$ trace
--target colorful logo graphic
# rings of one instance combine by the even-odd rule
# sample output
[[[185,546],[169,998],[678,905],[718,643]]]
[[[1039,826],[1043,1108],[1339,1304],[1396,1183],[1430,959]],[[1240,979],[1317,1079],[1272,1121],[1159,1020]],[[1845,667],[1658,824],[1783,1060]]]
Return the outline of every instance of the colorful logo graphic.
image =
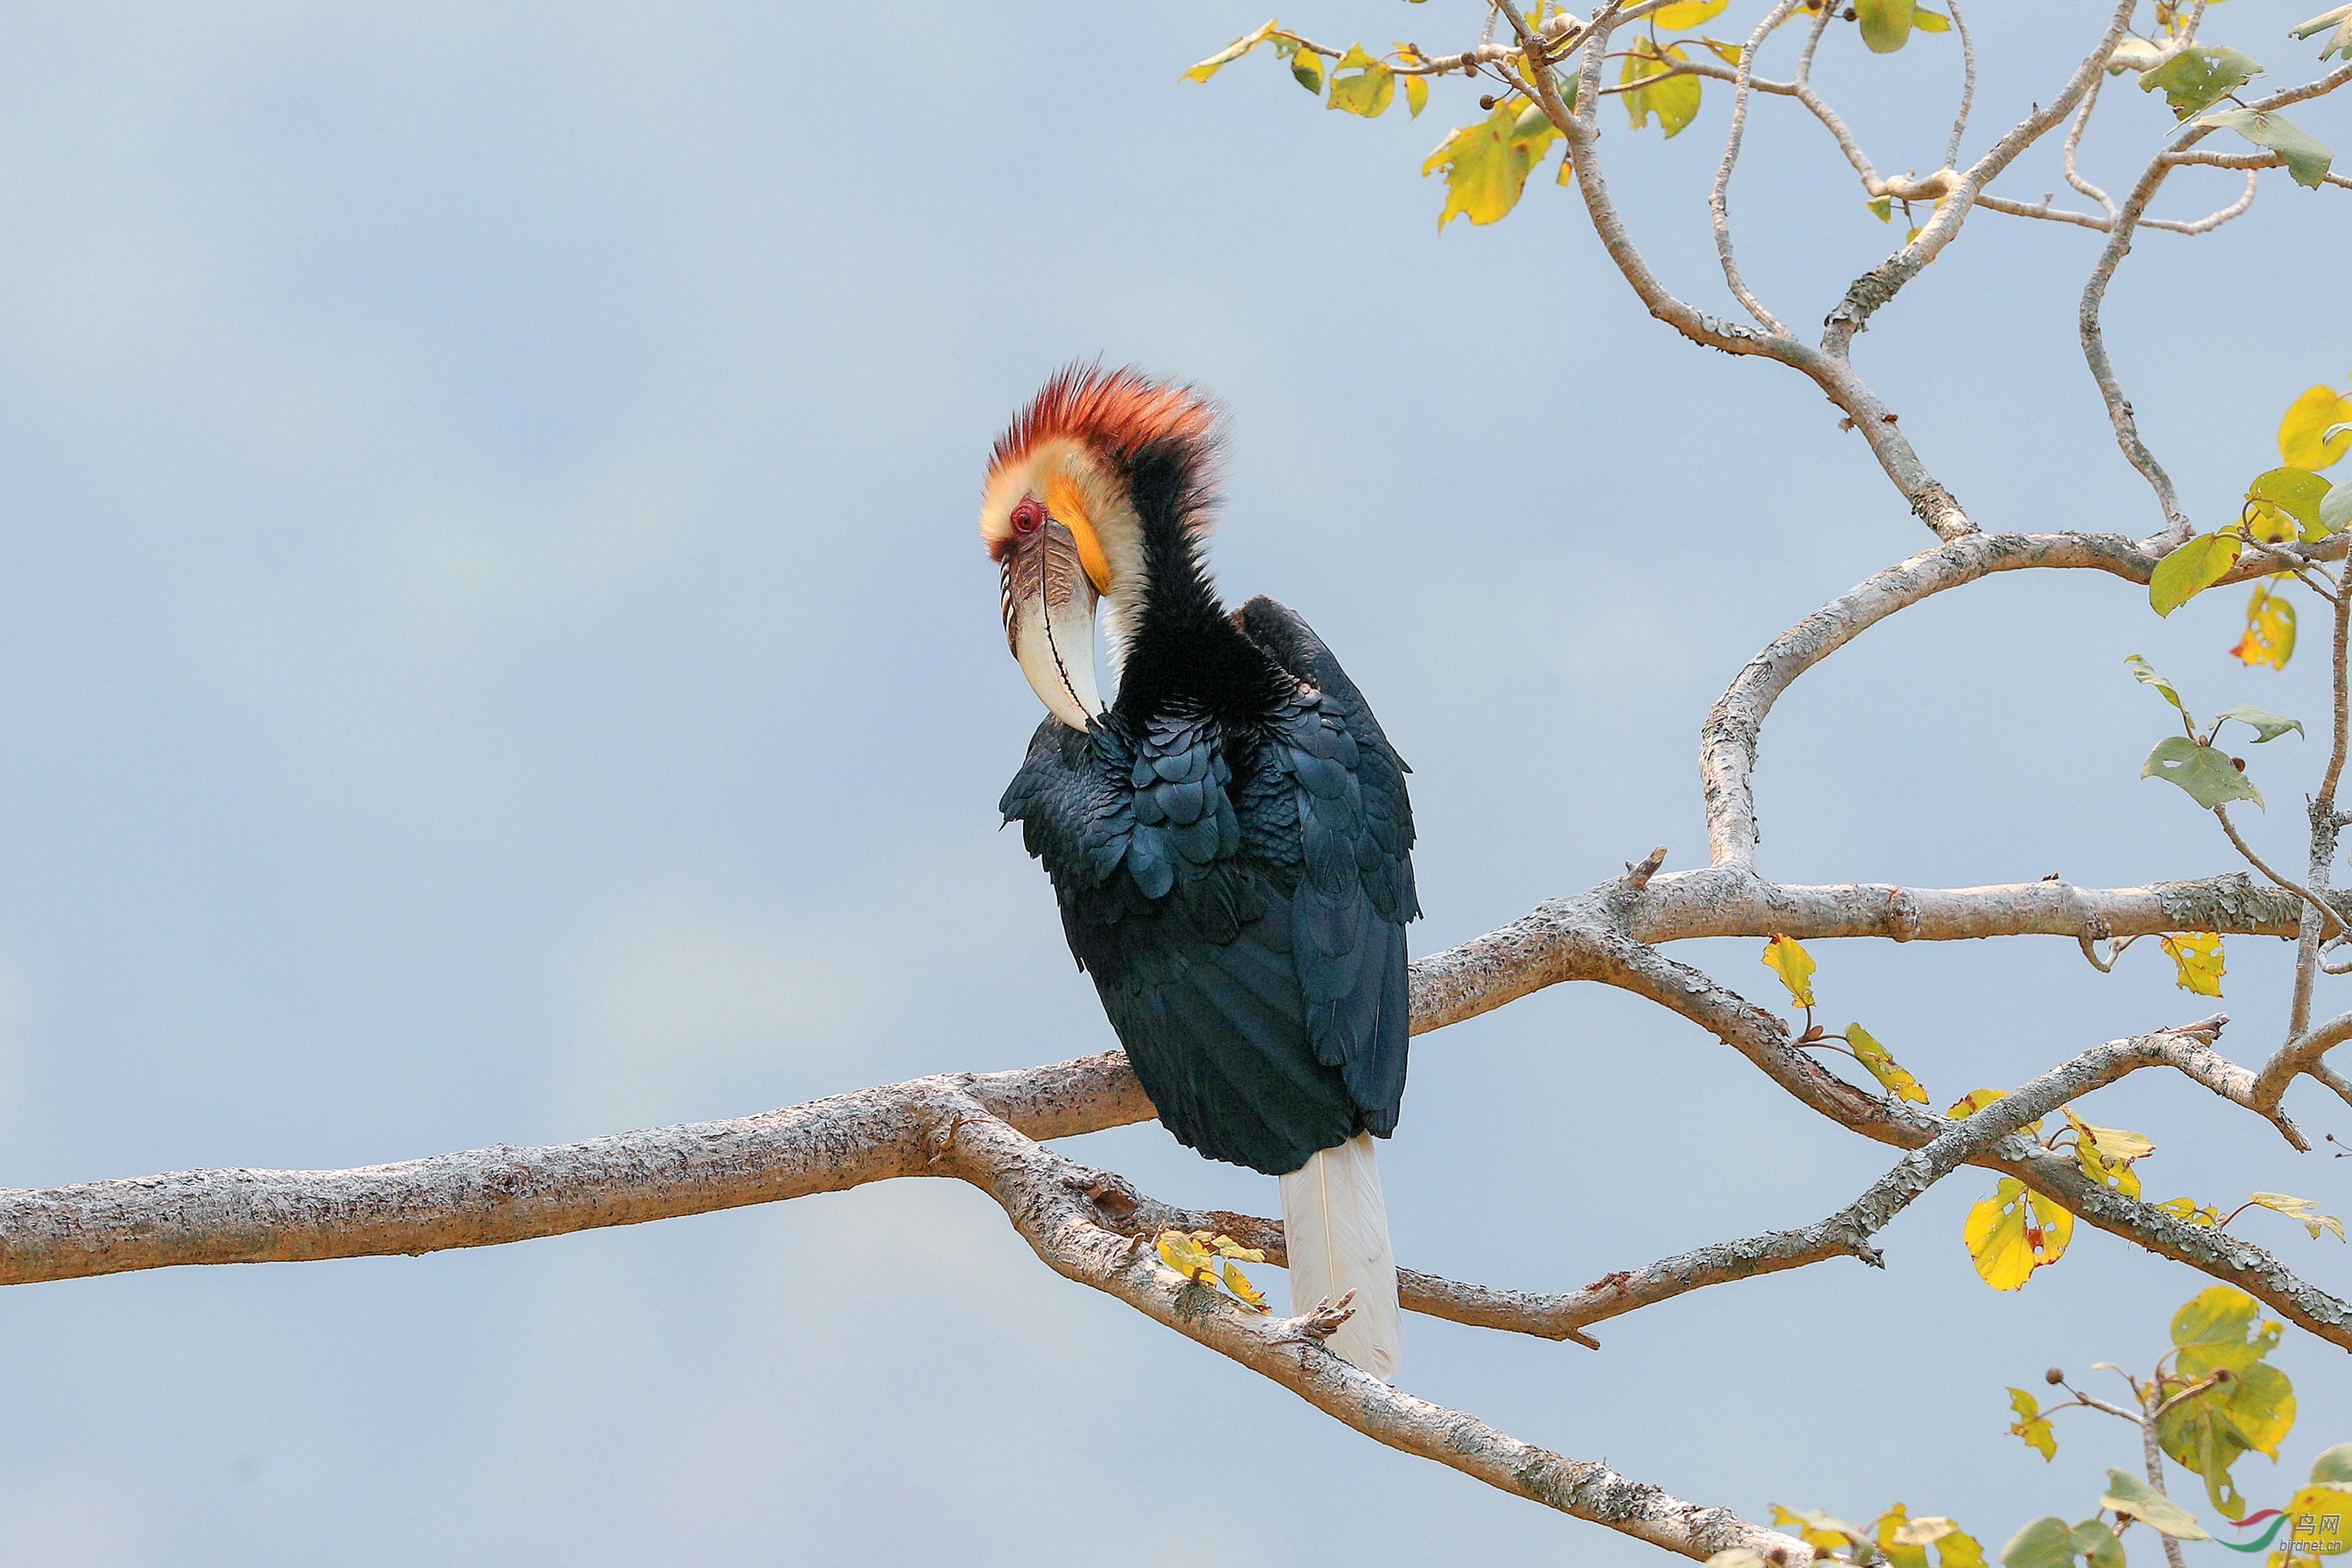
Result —
[[[2339,1485],[2314,1484],[2298,1490],[2284,1509],[2260,1510],[2230,1523],[2242,1530],[2268,1522],[2257,1538],[2242,1543],[2221,1542],[2221,1545],[2241,1552],[2272,1552],[2270,1568],[2286,1568],[2296,1561],[2331,1557],[2352,1551],[2352,1534],[2347,1531],[2347,1521],[2352,1521],[2352,1490]]]

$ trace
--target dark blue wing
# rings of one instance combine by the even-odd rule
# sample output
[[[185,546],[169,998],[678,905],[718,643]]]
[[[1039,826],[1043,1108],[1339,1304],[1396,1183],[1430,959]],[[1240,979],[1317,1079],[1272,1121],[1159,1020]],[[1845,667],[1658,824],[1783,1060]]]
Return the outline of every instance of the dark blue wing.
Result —
[[[1413,833],[1403,764],[1338,659],[1301,618],[1272,599],[1258,597],[1235,616],[1244,634],[1307,688],[1300,700],[1277,715],[1243,808],[1245,844],[1258,838],[1272,851],[1286,837],[1297,845],[1298,879],[1292,898],[1295,963],[1308,1009],[1309,1035],[1318,1060],[1340,1069],[1370,1131],[1384,1136],[1394,1130],[1404,1084],[1409,1031],[1409,997],[1403,925],[1419,914],[1410,859]]]
[[[1329,651],[1287,611],[1261,599],[1236,619],[1307,689],[1245,733],[1229,733],[1206,718],[1160,718],[1138,734],[1114,712],[1083,734],[1046,720],[1002,804],[1054,880],[1073,953],[1094,978],[1108,1013],[1162,1121],[1181,1141],[1210,1156],[1279,1174],[1362,1130],[1384,1136],[1395,1128],[1404,1079],[1408,1009],[1402,922],[1416,914],[1408,855],[1412,834],[1401,763]],[[1279,639],[1268,644],[1255,622],[1270,625]]]

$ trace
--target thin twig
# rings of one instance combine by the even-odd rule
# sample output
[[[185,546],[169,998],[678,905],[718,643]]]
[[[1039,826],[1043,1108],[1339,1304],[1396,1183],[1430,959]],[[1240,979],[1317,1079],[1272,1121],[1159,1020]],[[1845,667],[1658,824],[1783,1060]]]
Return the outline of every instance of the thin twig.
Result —
[[[1951,21],[1958,34],[1963,52],[1964,79],[1960,101],[1948,139],[1942,166],[1948,168],[1957,165],[1966,127],[1972,107],[1977,78],[1977,61],[1971,35],[1962,10],[1957,0],[1949,0],[1946,8]]]
[[[1759,324],[1776,336],[1791,337],[1788,328],[1760,302],[1743,280],[1737,261],[1729,226],[1727,201],[1729,183],[1741,150],[1749,102],[1754,58],[1763,43],[1798,5],[1801,0],[1780,0],[1754,31],[1742,51],[1737,73],[1730,125],[1723,155],[1710,193],[1709,205],[1720,265],[1730,289]]]

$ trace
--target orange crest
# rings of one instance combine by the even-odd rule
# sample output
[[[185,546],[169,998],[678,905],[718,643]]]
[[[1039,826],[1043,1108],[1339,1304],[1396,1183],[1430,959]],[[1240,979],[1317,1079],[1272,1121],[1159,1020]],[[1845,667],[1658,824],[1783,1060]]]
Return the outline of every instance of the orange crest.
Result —
[[[1216,441],[1216,411],[1204,395],[1189,386],[1151,381],[1130,367],[1107,371],[1097,365],[1070,365],[1055,373],[994,444],[990,468],[991,479],[1055,437],[1076,441],[1112,465],[1148,446],[1167,441],[1185,447],[1197,470],[1205,470]],[[1199,472],[1204,490],[1207,474]]]

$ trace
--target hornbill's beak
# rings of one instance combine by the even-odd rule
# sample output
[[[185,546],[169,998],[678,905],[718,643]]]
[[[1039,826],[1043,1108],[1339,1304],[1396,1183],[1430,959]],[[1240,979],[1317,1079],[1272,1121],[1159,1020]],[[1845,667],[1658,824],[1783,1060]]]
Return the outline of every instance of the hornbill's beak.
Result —
[[[1012,543],[1003,561],[1003,607],[1009,645],[1038,697],[1057,719],[1082,732],[1104,707],[1097,689],[1093,653],[1095,609],[1099,584],[1071,522],[1024,508],[1015,510]],[[1092,544],[1092,531],[1082,515],[1073,520]],[[1099,545],[1090,552],[1099,561]]]

